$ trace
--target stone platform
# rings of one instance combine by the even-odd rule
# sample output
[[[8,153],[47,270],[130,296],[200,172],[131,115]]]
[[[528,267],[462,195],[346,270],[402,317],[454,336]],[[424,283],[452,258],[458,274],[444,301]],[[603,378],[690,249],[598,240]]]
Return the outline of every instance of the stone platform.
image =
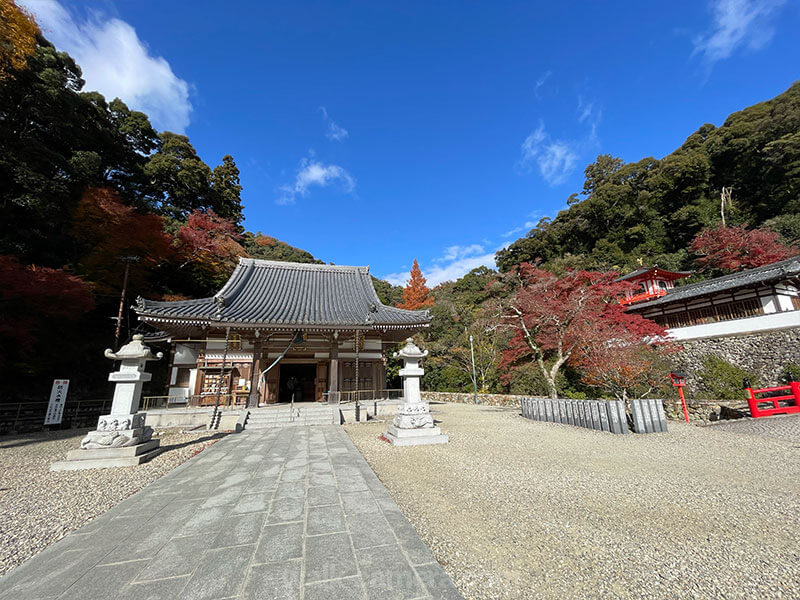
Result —
[[[143,600],[147,599],[214,600],[225,598],[290,600],[457,599],[463,598],[341,427],[328,425],[247,431],[228,436],[0,579],[0,600]]]
[[[149,460],[159,453],[160,440],[151,440],[134,446],[115,448],[93,449],[78,449],[68,452],[66,460],[51,463],[50,471],[57,471],[136,466]]]
[[[396,446],[410,446],[434,444],[443,444],[447,443],[449,439],[447,435],[442,434],[439,427],[412,429],[401,429],[391,424],[383,436],[391,443]]]

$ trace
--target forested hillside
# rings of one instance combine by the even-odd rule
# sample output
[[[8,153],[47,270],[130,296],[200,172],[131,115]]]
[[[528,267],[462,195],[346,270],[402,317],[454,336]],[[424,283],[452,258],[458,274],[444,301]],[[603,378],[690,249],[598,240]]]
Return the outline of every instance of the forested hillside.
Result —
[[[710,257],[692,254],[690,246],[717,236],[749,237],[745,244],[761,240],[775,250],[769,229],[779,234],[784,246],[795,247],[800,239],[800,84],[795,84],[780,96],[730,115],[722,126],[703,125],[679,148],[662,159],[646,158],[630,164],[604,154],[586,168],[584,188],[567,199],[568,207],[552,219],[544,219],[525,236],[497,254],[498,273],[481,267],[455,282],[444,283],[432,290],[434,319],[427,341],[432,353],[426,365],[425,385],[429,390],[472,391],[469,335],[474,337],[478,387],[490,392],[546,393],[544,382],[533,363],[511,369],[502,366],[502,353],[509,343],[510,335],[498,326],[496,302],[509,292],[503,283],[522,262],[539,263],[543,269],[562,275],[570,269],[628,272],[644,265],[657,264],[666,268],[695,271],[694,280],[720,274],[705,264]],[[565,395],[575,397],[598,393],[585,385],[579,373],[568,363],[560,374],[559,388]],[[722,187],[730,191],[730,197],[722,207]],[[796,248],[777,248],[781,251],[796,253]]]
[[[667,268],[687,269],[692,267],[692,259],[687,250],[689,243],[702,227],[720,224],[720,195],[723,187],[732,188],[732,207],[726,210],[727,225],[767,226],[782,234],[786,242],[793,243],[800,239],[800,83],[795,83],[783,94],[730,115],[720,128],[707,123],[690,135],[681,147],[662,159],[645,158],[633,164],[604,154],[586,168],[584,189],[566,199],[569,206],[553,219],[544,219],[524,237],[497,254],[497,265],[503,272],[522,262],[540,259],[551,268],[564,267],[634,269],[640,258],[646,264],[656,263]]]
[[[123,343],[138,326],[128,307],[137,295],[168,299],[204,296],[215,293],[228,277],[239,256],[299,262],[320,262],[310,254],[268,235],[244,231],[239,171],[232,156],[224,155],[213,168],[198,155],[187,136],[155,131],[146,114],[129,109],[120,99],[108,100],[98,93],[82,91],[81,70],[74,60],[44,39],[28,16],[11,5],[23,27],[16,27],[13,60],[0,56],[0,339],[0,399],[42,398],[54,378],[71,377],[71,395],[104,395],[109,365],[101,350],[114,344],[116,321],[126,262],[130,264],[127,296],[119,335]]]

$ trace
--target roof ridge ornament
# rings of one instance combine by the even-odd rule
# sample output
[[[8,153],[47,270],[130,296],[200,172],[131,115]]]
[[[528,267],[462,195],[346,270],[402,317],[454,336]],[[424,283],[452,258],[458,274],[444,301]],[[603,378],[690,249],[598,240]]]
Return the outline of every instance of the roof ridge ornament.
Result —
[[[218,295],[214,296],[214,301],[216,312],[214,317],[217,321],[222,319],[222,313],[225,306],[225,297],[219,293]]]

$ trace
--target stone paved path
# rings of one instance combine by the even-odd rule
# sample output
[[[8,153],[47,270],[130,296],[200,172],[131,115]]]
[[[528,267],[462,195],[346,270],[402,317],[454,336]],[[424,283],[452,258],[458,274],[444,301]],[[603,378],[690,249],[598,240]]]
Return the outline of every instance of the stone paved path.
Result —
[[[800,414],[792,414],[790,415],[777,415],[769,417],[753,418],[746,418],[717,422],[711,425],[712,429],[737,433],[782,439],[794,442],[800,442]]]
[[[0,579],[0,600],[74,599],[79,600],[218,599],[227,598],[328,600],[446,598],[462,598],[344,431],[335,425],[249,432],[229,436]]]

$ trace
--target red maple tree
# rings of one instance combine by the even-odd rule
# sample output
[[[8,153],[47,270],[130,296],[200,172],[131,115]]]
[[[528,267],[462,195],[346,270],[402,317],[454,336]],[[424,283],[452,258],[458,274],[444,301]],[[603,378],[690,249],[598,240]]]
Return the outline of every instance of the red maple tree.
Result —
[[[72,319],[94,308],[94,299],[89,285],[78,277],[63,270],[21,264],[16,257],[5,255],[0,257],[0,313],[3,317],[0,321],[0,360],[6,360],[10,354],[24,354],[32,349],[35,341],[44,337],[54,319]]]
[[[611,347],[615,344],[626,346],[641,346],[666,337],[666,331],[654,322],[626,312],[617,300],[632,286],[626,282],[616,282],[616,272],[569,271],[562,278],[528,263],[522,263],[511,277],[517,291],[503,307],[504,326],[510,327],[514,333],[500,364],[501,368],[513,368],[525,361],[532,361],[538,365],[552,398],[557,398],[556,379],[560,369],[567,362],[578,365],[597,352],[598,348]]]
[[[223,271],[239,256],[246,256],[245,250],[237,241],[242,237],[237,231],[234,223],[219,216],[211,209],[206,210],[196,209],[189,216],[187,221],[179,230],[177,234],[180,250],[184,258],[183,267],[192,262],[209,271]]]
[[[427,308],[432,306],[434,301],[429,289],[426,285],[426,280],[419,267],[417,259],[414,259],[410,274],[410,278],[403,290],[402,297],[402,301],[397,307],[410,310],[415,310]]]
[[[800,251],[794,247],[788,247],[780,242],[778,234],[768,229],[758,228],[749,230],[744,225],[735,227],[720,226],[715,228],[707,228],[694,237],[690,245],[690,250],[699,256],[695,261],[701,269],[720,269],[736,271],[763,266],[797,255]]]
[[[139,267],[130,269],[129,287],[140,292],[145,290],[147,277],[159,263],[173,259],[175,253],[172,237],[164,231],[164,219],[158,215],[137,213],[133,207],[125,205],[114,189],[87,187],[75,210],[73,230],[76,239],[83,250],[78,266],[81,274],[91,281],[97,290],[105,293],[116,292],[122,284],[123,270],[120,260],[121,256],[137,256]]]

